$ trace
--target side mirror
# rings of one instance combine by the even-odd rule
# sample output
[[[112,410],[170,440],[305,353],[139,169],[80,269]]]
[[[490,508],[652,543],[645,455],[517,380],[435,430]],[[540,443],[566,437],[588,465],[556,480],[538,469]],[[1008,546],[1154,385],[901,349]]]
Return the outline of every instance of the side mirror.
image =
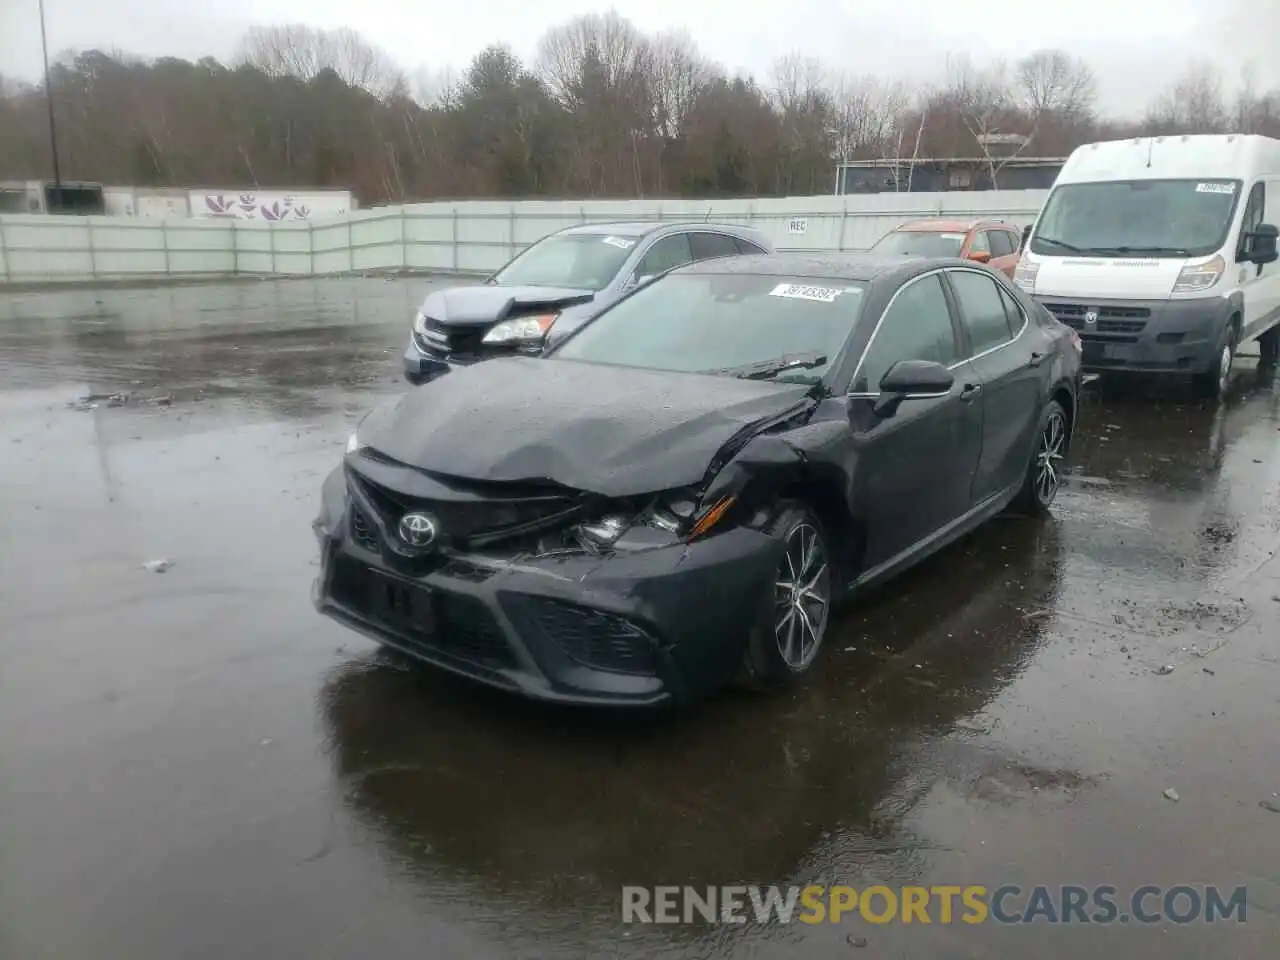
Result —
[[[954,386],[954,375],[942,364],[930,361],[906,360],[894,364],[885,374],[879,384],[880,394],[874,406],[874,412],[881,417],[892,416],[903,400],[945,397]]]
[[[1023,228],[1019,245],[1019,250],[1025,248],[1033,229],[1033,225],[1028,225]]]
[[[987,263],[991,260],[992,256],[990,252],[982,251],[976,251],[969,254],[968,259],[980,263]]]
[[[1280,234],[1280,230],[1274,225],[1266,223],[1260,223],[1248,235],[1248,260],[1259,265],[1270,263],[1276,261],[1280,255],[1277,250],[1277,239]]]

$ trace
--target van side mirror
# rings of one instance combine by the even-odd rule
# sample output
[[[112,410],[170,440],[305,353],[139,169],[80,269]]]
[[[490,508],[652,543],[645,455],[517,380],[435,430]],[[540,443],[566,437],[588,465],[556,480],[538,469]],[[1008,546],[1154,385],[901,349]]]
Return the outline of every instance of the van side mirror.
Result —
[[[1033,229],[1032,225],[1028,225],[1023,228],[1020,241],[1019,250],[1025,248]]]
[[[1280,255],[1277,249],[1277,239],[1280,234],[1280,230],[1274,224],[1260,223],[1248,234],[1247,259],[1251,262],[1260,265],[1276,261]]]

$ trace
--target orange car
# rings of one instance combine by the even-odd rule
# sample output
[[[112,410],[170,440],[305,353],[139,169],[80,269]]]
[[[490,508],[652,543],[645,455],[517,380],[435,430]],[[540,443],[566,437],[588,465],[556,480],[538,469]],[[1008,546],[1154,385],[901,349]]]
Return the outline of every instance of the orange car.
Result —
[[[959,257],[987,264],[1012,278],[1019,259],[1022,235],[1018,227],[1000,220],[959,220],[927,219],[904,223],[880,239],[870,250],[877,253],[934,257]]]

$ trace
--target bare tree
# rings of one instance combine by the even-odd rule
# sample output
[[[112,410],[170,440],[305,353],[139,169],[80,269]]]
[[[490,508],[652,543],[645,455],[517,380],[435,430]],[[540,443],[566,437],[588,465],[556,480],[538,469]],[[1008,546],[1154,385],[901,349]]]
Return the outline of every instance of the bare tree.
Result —
[[[1015,72],[1024,106],[1034,116],[1056,114],[1065,118],[1078,118],[1092,113],[1097,93],[1096,80],[1087,63],[1060,50],[1048,49],[1034,52],[1018,62]]]
[[[655,126],[660,136],[667,138],[678,137],[698,95],[716,75],[716,69],[701,54],[689,34],[684,29],[658,34],[651,43],[652,65],[651,87],[655,113]]]
[[[406,84],[405,78],[390,56],[349,28],[328,31],[299,24],[251,27],[242,40],[236,59],[237,63],[255,67],[271,77],[291,76],[306,81],[314,80],[323,70],[331,69],[345,82],[383,99]]]
[[[975,142],[985,162],[992,187],[997,189],[999,173],[1009,162],[1023,153],[1035,137],[1040,116],[1028,116],[1017,98],[1017,89],[1011,78],[1006,64],[998,59],[984,68],[976,68],[967,57],[948,58],[946,96]]]
[[[1221,78],[1215,69],[1207,63],[1197,63],[1190,66],[1176,81],[1170,90],[1158,98],[1148,112],[1146,124],[1150,133],[1172,134],[1221,133],[1229,126],[1229,115],[1224,99]]]
[[[835,140],[835,153],[842,160],[880,157],[900,154],[899,136],[902,132],[900,121],[910,102],[909,89],[901,82],[883,81],[873,75],[836,77],[831,86],[832,114],[832,133]]]

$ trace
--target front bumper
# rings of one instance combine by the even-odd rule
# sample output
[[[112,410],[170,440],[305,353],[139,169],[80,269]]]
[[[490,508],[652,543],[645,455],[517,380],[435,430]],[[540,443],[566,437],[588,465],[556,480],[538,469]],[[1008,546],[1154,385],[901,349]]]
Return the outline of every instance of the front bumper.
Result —
[[[321,570],[312,589],[316,609],[382,643],[442,669],[538,700],[587,705],[651,706],[687,702],[728,682],[739,668],[747,635],[761,612],[759,597],[768,602],[781,547],[776,539],[742,527],[690,544],[676,544],[599,557],[586,554],[515,561],[477,555],[442,554],[412,569],[380,545],[378,532],[353,524],[353,512],[341,468],[326,480],[322,513],[315,523],[321,554]]]
[[[542,345],[533,345],[515,348],[481,346],[476,352],[458,353],[452,352],[446,347],[438,348],[414,331],[410,336],[403,358],[404,378],[413,385],[421,385],[442,376],[451,370],[498,357],[515,355],[536,356],[543,352]]]
[[[1092,373],[1125,371],[1139,373],[1193,375],[1215,368],[1221,335],[1232,313],[1232,301],[1221,297],[1178,300],[1094,300],[1036,295],[1036,299],[1059,320],[1077,331],[1083,344],[1082,368]]]

